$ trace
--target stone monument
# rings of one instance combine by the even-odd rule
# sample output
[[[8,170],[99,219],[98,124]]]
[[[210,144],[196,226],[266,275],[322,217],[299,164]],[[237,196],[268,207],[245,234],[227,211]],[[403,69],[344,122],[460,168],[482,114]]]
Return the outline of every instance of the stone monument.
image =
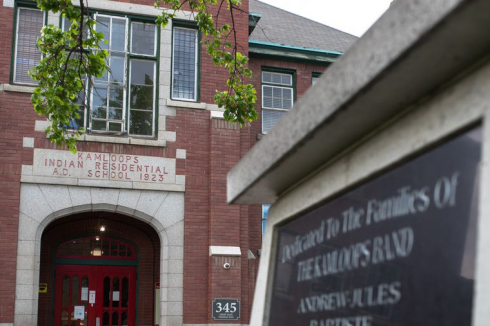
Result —
[[[250,325],[361,326],[487,326],[490,319],[490,262],[490,168],[488,164],[490,157],[490,32],[490,0],[436,0],[432,1],[396,1],[379,21],[336,63],[328,69],[321,79],[228,175],[228,201],[239,204],[273,204],[268,217]]]

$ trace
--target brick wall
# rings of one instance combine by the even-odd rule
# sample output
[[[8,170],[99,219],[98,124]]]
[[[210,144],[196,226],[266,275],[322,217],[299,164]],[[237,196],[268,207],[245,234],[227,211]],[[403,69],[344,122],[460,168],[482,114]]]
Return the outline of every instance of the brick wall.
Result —
[[[18,218],[19,192],[20,186],[19,182],[21,156],[15,154],[18,150],[18,140],[15,134],[15,127],[8,123],[14,114],[15,116],[13,98],[6,96],[5,92],[0,92],[0,106],[2,107],[9,102],[8,108],[0,110],[0,226],[0,245],[2,249],[0,257],[0,292],[0,322],[13,322],[15,286]],[[3,0],[0,0],[0,43],[0,83],[8,82],[11,47],[5,44],[11,44],[13,18],[13,10],[9,8],[3,8]]]
[[[177,109],[176,116],[166,117],[166,130],[176,132],[176,142],[168,142],[165,148],[104,143],[82,142],[77,146],[80,151],[89,151],[175,158],[177,149],[186,149],[186,160],[177,159],[177,174],[186,176],[185,210],[184,283],[184,323],[201,324],[212,322],[211,311],[211,301],[218,297],[237,297],[241,302],[242,311],[240,323],[248,323],[258,264],[258,259],[248,259],[248,249],[256,256],[261,244],[261,206],[230,206],[226,204],[226,173],[255,143],[261,128],[260,120],[240,129],[221,120],[210,119],[209,111],[190,109]],[[15,279],[21,165],[32,165],[33,148],[23,148],[23,137],[34,137],[36,148],[56,148],[45,139],[44,133],[34,131],[34,121],[42,119],[33,111],[29,99],[31,94],[0,91],[0,245],[2,249],[0,259],[0,323],[13,323],[14,313]],[[13,19],[13,8],[3,7],[3,0],[0,1],[0,84],[9,84]],[[260,113],[260,67],[263,65],[297,69],[297,95],[301,96],[311,84],[311,71],[321,72],[324,68],[295,63],[252,59],[251,64],[258,93],[257,109]],[[201,63],[201,101],[211,103],[216,89],[225,87],[226,71],[214,67],[202,48]],[[235,19],[238,28],[237,41],[243,54],[248,53],[248,16],[237,11]],[[242,257],[209,257],[209,245],[241,247]],[[41,278],[49,281],[52,267],[49,262],[49,254],[54,242],[43,242],[43,259]],[[83,229],[81,225],[73,224],[71,229],[64,225],[52,224],[45,233],[69,235],[73,230]],[[41,297],[39,308],[39,325],[46,325],[50,301]],[[130,239],[127,235],[133,233],[121,226],[120,237]],[[228,271],[222,268],[222,259],[226,259],[233,265]],[[152,0],[124,2],[153,5]],[[248,1],[244,0],[242,5],[248,9]],[[227,21],[230,17],[222,17],[219,21]],[[144,305],[153,308],[149,301]]]

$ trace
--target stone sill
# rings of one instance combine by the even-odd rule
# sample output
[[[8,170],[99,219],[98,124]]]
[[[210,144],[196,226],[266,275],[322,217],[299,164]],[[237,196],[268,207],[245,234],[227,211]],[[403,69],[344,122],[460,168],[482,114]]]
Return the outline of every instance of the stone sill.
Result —
[[[228,246],[210,246],[209,249],[209,256],[237,256],[237,257],[241,256],[241,251],[240,247]]]
[[[80,141],[93,142],[118,144],[137,145],[145,146],[164,147],[166,146],[166,139],[154,139],[134,138],[126,136],[97,135],[95,134],[84,134],[77,140]],[[39,121],[39,120],[35,122],[35,131],[44,132],[49,123],[48,121]]]
[[[137,145],[149,146],[162,147],[166,147],[166,141],[164,140],[148,139],[127,137],[123,136],[96,135],[92,134],[82,135],[79,139],[79,141],[93,142],[112,143],[120,144]]]
[[[213,110],[211,111],[210,112],[210,119],[223,119],[224,121],[224,114],[223,116],[224,111],[217,111]]]
[[[35,86],[18,85],[8,84],[0,84],[0,91],[15,92],[25,93],[29,93],[31,94],[34,92]]]
[[[193,109],[207,110],[218,111],[223,111],[225,110],[219,108],[218,106],[214,104],[210,104],[202,102],[197,102],[183,101],[167,99],[166,101],[166,105],[170,107],[184,108]]]

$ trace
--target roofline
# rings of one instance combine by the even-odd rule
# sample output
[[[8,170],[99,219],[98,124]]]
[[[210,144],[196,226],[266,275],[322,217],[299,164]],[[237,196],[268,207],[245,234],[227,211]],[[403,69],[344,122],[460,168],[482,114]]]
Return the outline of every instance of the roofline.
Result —
[[[252,204],[273,203],[280,196],[290,190],[292,185],[300,183],[313,172],[323,168],[366,138],[372,136],[372,132],[412,107],[440,92],[484,59],[488,60],[490,45],[488,34],[490,22],[485,15],[490,9],[490,0],[450,0],[428,2],[411,0],[413,1],[397,1],[354,46],[323,74],[316,86],[311,88],[275,126],[268,134],[253,147],[228,174],[227,187],[228,202],[236,204]]]
[[[336,51],[328,50],[316,49],[312,48],[293,46],[287,45],[270,42],[266,42],[254,40],[249,40],[249,45],[258,45],[274,47],[299,51],[303,51],[321,53],[323,54],[339,56],[343,54],[344,53]]]
[[[260,4],[274,8],[276,10],[282,11],[295,16],[300,17],[311,22],[324,26],[337,31],[338,32],[343,33],[347,35],[349,35],[358,39],[359,37],[357,36],[327,25],[304,16],[302,16],[296,13],[283,9],[271,4],[264,2],[260,0],[257,0]]]

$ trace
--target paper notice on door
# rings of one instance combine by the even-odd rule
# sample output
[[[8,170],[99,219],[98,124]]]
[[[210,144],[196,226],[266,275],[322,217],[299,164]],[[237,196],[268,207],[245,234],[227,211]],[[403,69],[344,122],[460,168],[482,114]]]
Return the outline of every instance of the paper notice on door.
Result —
[[[85,307],[83,306],[74,306],[74,319],[77,320],[84,320],[85,318]]]
[[[88,287],[82,287],[81,290],[81,301],[86,301],[88,300],[88,296],[89,290],[88,292]]]
[[[96,291],[89,291],[89,302],[90,304],[94,304],[95,303],[96,295]]]
[[[113,296],[112,300],[115,301],[119,301],[120,299],[120,294],[119,296],[120,292],[118,291],[113,291]]]

